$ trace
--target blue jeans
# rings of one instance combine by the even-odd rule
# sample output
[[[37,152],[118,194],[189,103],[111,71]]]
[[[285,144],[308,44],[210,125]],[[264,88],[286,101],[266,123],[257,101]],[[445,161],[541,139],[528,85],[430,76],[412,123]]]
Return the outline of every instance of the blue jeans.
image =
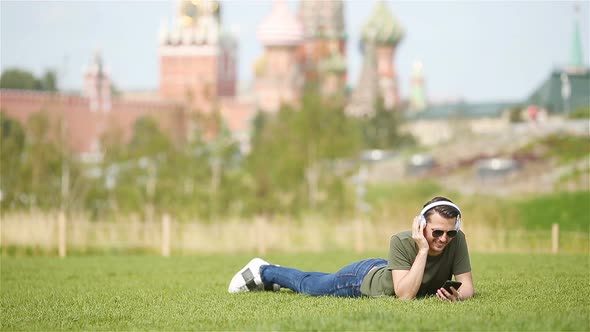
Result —
[[[294,292],[317,296],[321,296],[326,295],[344,297],[358,297],[362,296],[360,290],[363,279],[366,275],[373,267],[387,265],[387,261],[382,259],[367,259],[350,264],[334,273],[312,272],[306,272],[295,269],[273,265],[264,265],[260,267],[261,278],[264,283],[274,283],[286,288],[293,290]]]

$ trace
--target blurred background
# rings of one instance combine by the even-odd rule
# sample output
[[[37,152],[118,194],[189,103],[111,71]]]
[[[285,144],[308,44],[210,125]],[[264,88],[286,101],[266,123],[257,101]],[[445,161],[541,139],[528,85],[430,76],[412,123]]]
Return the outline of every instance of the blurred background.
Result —
[[[0,145],[1,254],[60,255],[90,253],[129,253],[176,254],[326,250],[387,251],[391,234],[408,228],[424,203],[435,196],[447,196],[463,208],[463,226],[473,251],[588,252],[590,245],[590,101],[589,37],[590,3],[586,1],[523,2],[221,1],[1,1]]]

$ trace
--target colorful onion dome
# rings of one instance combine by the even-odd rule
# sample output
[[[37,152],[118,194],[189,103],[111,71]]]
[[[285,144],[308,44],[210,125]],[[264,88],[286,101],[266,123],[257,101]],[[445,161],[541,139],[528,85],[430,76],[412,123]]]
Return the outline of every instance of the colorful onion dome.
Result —
[[[361,38],[363,42],[371,41],[378,44],[397,45],[404,35],[404,31],[399,22],[392,14],[385,2],[379,1],[375,7],[372,15],[364,25],[361,32]]]
[[[301,23],[295,16],[291,14],[287,5],[284,1],[275,1],[270,15],[265,18],[259,26],[257,30],[257,37],[262,44],[266,46],[294,46],[300,44],[303,38],[303,28]]]

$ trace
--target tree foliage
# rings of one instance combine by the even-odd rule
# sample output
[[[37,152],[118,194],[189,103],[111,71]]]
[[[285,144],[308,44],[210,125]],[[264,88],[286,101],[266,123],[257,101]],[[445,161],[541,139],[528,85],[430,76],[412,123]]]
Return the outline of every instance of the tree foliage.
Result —
[[[16,68],[4,70],[0,78],[0,88],[10,89],[31,90],[37,90],[54,92],[57,91],[57,73],[53,70],[48,70],[39,78],[35,77],[35,75],[28,71]]]
[[[2,207],[15,207],[19,205],[20,195],[26,192],[24,185],[20,180],[24,162],[22,158],[25,150],[25,142],[26,138],[24,128],[16,121],[6,117],[4,113],[0,112],[0,187],[2,198]]]
[[[43,112],[36,113],[24,126],[2,115],[2,169],[0,186],[4,196],[1,206],[11,208],[35,207],[45,209],[64,207],[90,211],[92,216],[102,219],[117,215],[133,215],[148,221],[163,213],[170,213],[180,220],[215,220],[232,216],[323,214],[344,214],[354,209],[354,191],[349,181],[358,166],[360,151],[367,148],[394,148],[404,143],[404,136],[399,134],[400,119],[397,113],[383,108],[382,104],[377,104],[375,115],[361,119],[347,117],[341,104],[323,98],[312,88],[308,88],[298,106],[284,106],[275,114],[259,112],[253,122],[249,153],[243,155],[238,143],[227,128],[219,112],[203,113],[189,112],[186,125],[191,131],[184,140],[178,141],[179,135],[162,129],[156,119],[145,117],[137,119],[129,138],[116,123],[110,123],[100,140],[102,158],[98,162],[82,163],[67,147],[59,119],[51,119]]]
[[[364,147],[368,149],[385,149],[387,150],[401,147],[405,145],[410,145],[415,143],[411,136],[401,134],[399,130],[402,120],[400,112],[395,109],[387,109],[384,104],[383,99],[379,98],[375,103],[374,114],[360,120],[363,135]]]
[[[52,130],[52,125],[49,117],[43,112],[38,112],[31,116],[24,127],[2,115],[2,171],[1,175],[3,198],[2,203],[3,207],[49,207],[60,203],[60,196],[55,194],[60,192],[61,166],[60,152],[55,140],[55,134]]]
[[[335,187],[342,191],[342,178],[337,179],[332,176],[330,161],[342,158],[356,158],[360,145],[360,137],[358,129],[353,121],[345,116],[342,108],[335,107],[322,99],[313,89],[304,95],[300,108],[282,107],[276,115],[267,115],[260,113],[254,123],[254,133],[252,139],[252,150],[247,159],[247,169],[251,179],[253,193],[252,212],[259,214],[270,214],[279,213],[296,214],[321,204],[321,196],[326,202],[333,198],[329,185],[335,183]],[[346,199],[345,195],[337,198]]]

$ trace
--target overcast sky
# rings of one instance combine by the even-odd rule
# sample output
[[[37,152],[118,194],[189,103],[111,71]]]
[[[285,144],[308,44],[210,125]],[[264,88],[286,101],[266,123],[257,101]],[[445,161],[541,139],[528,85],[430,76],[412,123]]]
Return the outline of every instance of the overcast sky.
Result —
[[[585,61],[588,65],[590,1],[529,1],[525,2],[501,1],[478,2],[468,1],[389,1],[389,8],[407,32],[400,45],[395,60],[402,96],[407,96],[412,63],[419,58],[423,63],[428,95],[431,99],[464,98],[469,101],[508,100],[519,100],[524,98],[546,78],[551,71],[568,63],[575,20],[574,3],[580,5],[579,23]],[[177,11],[177,3],[172,1],[11,1],[1,0],[1,69],[20,67],[39,75],[50,67],[58,70],[61,78],[61,86],[69,90],[80,90],[82,86],[82,75],[95,50],[100,48],[105,63],[117,87],[122,90],[156,90],[158,86],[158,31],[163,20],[172,21]],[[222,1],[222,23],[239,31],[239,72],[241,83],[247,85],[252,79],[252,64],[263,51],[255,36],[256,27],[270,11],[272,3],[268,1]],[[355,86],[362,61],[358,46],[360,26],[371,16],[374,5],[372,1],[361,0],[345,2],[345,12],[348,43],[349,84]],[[288,1],[294,13],[298,1]]]

